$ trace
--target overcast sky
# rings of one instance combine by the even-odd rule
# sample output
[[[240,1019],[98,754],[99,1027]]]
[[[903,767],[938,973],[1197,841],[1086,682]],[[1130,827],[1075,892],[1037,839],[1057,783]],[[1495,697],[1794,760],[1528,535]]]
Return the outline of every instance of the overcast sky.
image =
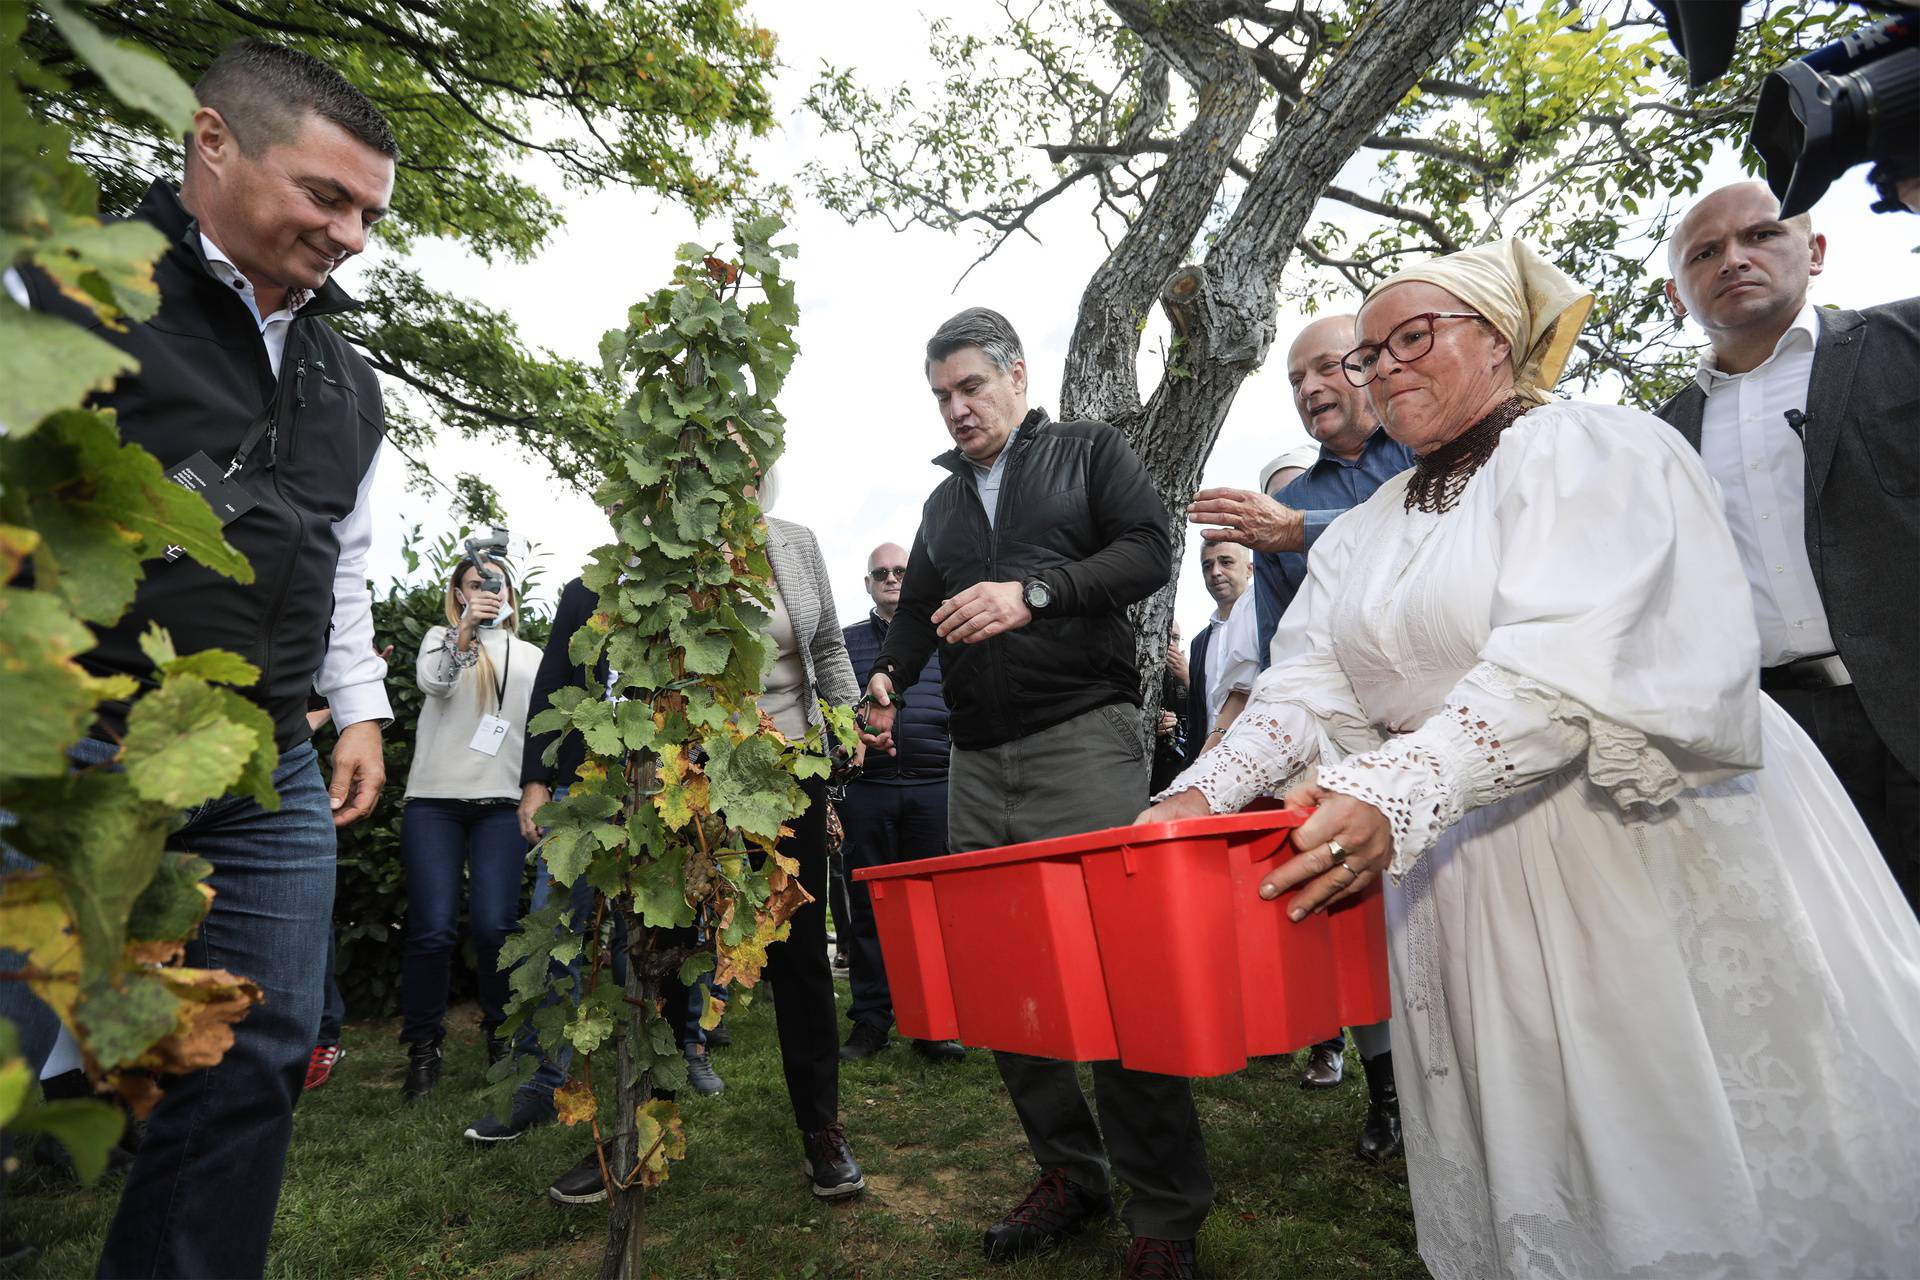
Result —
[[[950,446],[921,373],[923,341],[942,320],[965,306],[988,305],[1009,315],[1026,343],[1035,404],[1056,409],[1063,359],[1082,288],[1105,251],[1084,211],[1064,200],[1036,222],[1043,244],[1017,239],[953,288],[979,251],[973,237],[920,230],[897,235],[877,221],[855,228],[808,202],[797,179],[798,206],[788,234],[801,251],[789,269],[798,286],[800,354],[779,403],[790,424],[777,514],[813,528],[828,560],[839,614],[850,623],[870,607],[861,587],[867,552],[882,540],[910,544],[925,495],[947,475],[928,460]],[[724,222],[700,226],[680,209],[623,193],[567,194],[568,222],[530,264],[482,263],[451,244],[421,241],[412,255],[431,285],[496,306],[514,317],[529,344],[593,362],[601,333],[624,322],[627,307],[666,281],[679,242],[726,240]],[[756,143],[755,166],[773,177],[794,177],[813,156],[839,154],[800,105],[823,57],[854,69],[878,86],[932,75],[925,48],[928,13],[984,22],[999,11],[975,0],[947,0],[927,5],[761,0],[757,18],[777,30],[784,69],[776,86],[777,133]],[[510,518],[516,557],[532,542],[546,568],[545,603],[610,533],[592,503],[513,447],[454,441],[425,455],[439,475],[476,472],[498,487]],[[1871,214],[1862,168],[1838,182],[1814,214],[1830,240],[1827,274],[1815,286],[1815,300],[1857,308],[1912,293],[1920,218]],[[1262,462],[1306,439],[1286,394],[1284,350],[1304,319],[1283,309],[1270,365],[1244,384],[1205,472],[1205,483],[1254,488]],[[432,536],[456,523],[445,498],[406,491],[402,461],[393,455],[378,480],[372,577],[381,589],[404,568],[398,551],[406,527],[418,522]],[[1212,609],[1199,581],[1195,533],[1184,557],[1176,616],[1190,637]],[[1729,156],[1716,165],[1722,182],[1741,177]]]

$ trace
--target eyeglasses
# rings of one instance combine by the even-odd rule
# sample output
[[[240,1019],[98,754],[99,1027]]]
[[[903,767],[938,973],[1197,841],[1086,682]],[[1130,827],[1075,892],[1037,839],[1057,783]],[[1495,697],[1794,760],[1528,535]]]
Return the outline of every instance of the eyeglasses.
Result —
[[[1344,375],[1349,383],[1357,388],[1367,386],[1379,376],[1378,360],[1382,350],[1390,352],[1399,363],[1410,363],[1421,358],[1432,350],[1435,338],[1434,322],[1443,319],[1465,319],[1485,322],[1485,317],[1473,312],[1429,312],[1408,317],[1393,328],[1382,343],[1363,344],[1346,353],[1341,362]]]
[[[893,577],[903,581],[907,570],[903,565],[898,567],[877,567],[870,570],[869,577],[876,581],[883,581]]]

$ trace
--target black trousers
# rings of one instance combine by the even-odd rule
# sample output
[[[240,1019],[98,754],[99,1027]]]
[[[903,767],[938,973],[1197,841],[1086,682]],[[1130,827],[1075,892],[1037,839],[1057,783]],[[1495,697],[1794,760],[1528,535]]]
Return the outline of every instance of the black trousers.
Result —
[[[849,974],[852,997],[847,1016],[856,1023],[865,1022],[885,1030],[894,1024],[891,997],[867,884],[852,878],[852,871],[945,854],[948,846],[947,783],[943,780],[895,783],[855,781],[848,785],[846,801],[839,807],[846,839],[842,850],[848,875],[849,915],[840,925],[840,943],[849,951]]]
[[[1872,835],[1909,905],[1920,915],[1920,781],[1894,757],[1868,719],[1855,686],[1817,690],[1768,690],[1769,695],[1808,733],[1838,777]]]
[[[794,833],[779,844],[780,852],[800,863],[800,883],[813,898],[792,916],[788,940],[770,945],[764,975],[773,989],[777,1030],[787,1088],[798,1127],[805,1133],[822,1129],[838,1120],[838,1032],[833,979],[826,947],[826,781],[815,778],[801,783],[810,803],[806,812],[789,823]],[[663,1013],[683,1044],[688,1016],[687,989],[674,974],[662,984]]]

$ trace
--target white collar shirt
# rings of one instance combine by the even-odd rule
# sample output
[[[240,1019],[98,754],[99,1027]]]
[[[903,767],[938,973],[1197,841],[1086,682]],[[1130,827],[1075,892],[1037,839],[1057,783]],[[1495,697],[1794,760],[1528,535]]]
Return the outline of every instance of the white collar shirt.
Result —
[[[312,292],[305,289],[290,289],[282,307],[269,315],[262,317],[253,284],[205,233],[200,232],[200,241],[208,267],[215,279],[232,288],[246,305],[261,335],[274,376],[278,379],[289,328],[295,314],[312,299]]]
[[[1763,363],[1743,374],[1725,374],[1716,369],[1710,348],[1702,357],[1696,380],[1706,397],[1701,426],[1701,458],[1721,487],[1729,526],[1751,588],[1764,666],[1833,653],[1835,648],[1807,551],[1805,529],[1805,453],[1802,440],[1788,422],[1788,413],[1805,411],[1819,326],[1816,309],[1810,303],[1802,310]]]

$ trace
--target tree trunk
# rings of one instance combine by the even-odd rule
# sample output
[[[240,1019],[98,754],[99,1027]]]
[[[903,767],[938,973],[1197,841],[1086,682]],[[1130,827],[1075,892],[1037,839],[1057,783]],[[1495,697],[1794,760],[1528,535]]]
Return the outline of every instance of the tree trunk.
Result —
[[[1088,285],[1066,366],[1062,405],[1105,409],[1141,458],[1172,517],[1173,576],[1167,586],[1135,608],[1136,654],[1141,672],[1147,742],[1157,721],[1167,638],[1185,545],[1185,511],[1241,383],[1265,361],[1275,340],[1277,291],[1281,273],[1318,200],[1343,165],[1443,53],[1457,42],[1486,0],[1379,0],[1300,100],[1290,106],[1230,219],[1203,261],[1142,282],[1140,273],[1153,256],[1140,246],[1185,246],[1187,200],[1169,200],[1165,212],[1156,205],[1171,179],[1171,168],[1134,226]],[[1136,290],[1155,279],[1176,340],[1165,375],[1143,409],[1125,412],[1114,386],[1120,369],[1132,376],[1142,328]],[[1216,94],[1202,86],[1200,114],[1180,140],[1184,150],[1193,134],[1215,147],[1244,135],[1219,118],[1221,101],[1237,97],[1240,73],[1236,67],[1234,93]],[[1165,27],[1135,26],[1141,38],[1157,48],[1166,46]],[[1128,0],[1107,0],[1133,26]],[[1177,68],[1200,65],[1167,52]],[[1210,206],[1218,182],[1201,193]],[[1231,59],[1215,58],[1210,66],[1233,67]]]
[[[601,1280],[647,1280],[648,1272],[644,1262],[644,1190],[637,1176],[625,1191],[615,1182],[634,1170],[640,1155],[637,1146],[637,1111],[651,1096],[652,1072],[639,1066],[640,1056],[635,1051],[635,1037],[647,1036],[652,1015],[659,998],[659,983],[647,954],[650,930],[641,925],[636,913],[621,909],[628,948],[625,990],[629,1014],[621,1019],[617,1053],[618,1069],[617,1112],[613,1119],[614,1133],[608,1154],[609,1239],[601,1270]]]

